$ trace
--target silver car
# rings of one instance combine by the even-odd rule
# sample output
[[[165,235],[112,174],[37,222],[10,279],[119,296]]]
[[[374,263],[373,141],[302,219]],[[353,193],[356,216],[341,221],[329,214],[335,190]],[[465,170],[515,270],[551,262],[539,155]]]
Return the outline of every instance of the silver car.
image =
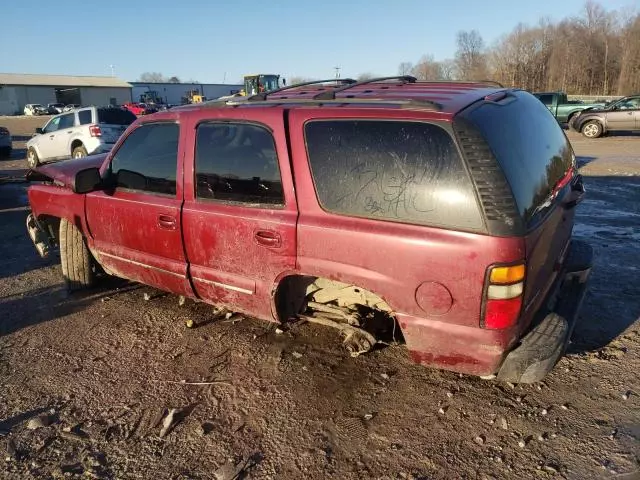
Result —
[[[42,162],[71,158],[80,158],[90,155],[104,153],[110,151],[113,146],[128,126],[136,120],[136,116],[124,109],[109,107],[86,107],[52,117],[42,128],[37,128],[35,134],[27,143],[27,160],[30,168],[34,168]]]
[[[572,119],[569,125],[571,128],[581,133],[588,138],[597,138],[611,131],[640,131],[640,95],[633,95],[613,102],[601,108],[591,108],[583,111]]]

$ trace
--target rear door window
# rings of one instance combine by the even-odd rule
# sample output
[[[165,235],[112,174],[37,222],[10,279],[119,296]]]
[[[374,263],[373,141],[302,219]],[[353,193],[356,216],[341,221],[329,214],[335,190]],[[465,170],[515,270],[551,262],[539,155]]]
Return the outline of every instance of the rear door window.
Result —
[[[196,183],[196,196],[200,199],[207,199],[228,202],[236,202],[251,206],[272,205],[284,205],[284,195],[274,140],[270,131],[263,127],[257,125],[241,123],[207,123],[199,124],[197,130],[195,163]]]
[[[137,118],[135,115],[128,110],[124,109],[116,108],[101,108],[97,109],[98,117],[98,123],[106,124],[115,125],[127,126],[133,123]]]
[[[514,195],[520,213],[529,228],[533,228],[551,206],[554,190],[574,164],[574,155],[569,142],[558,123],[545,107],[531,94],[517,90],[511,94],[508,101],[499,103],[486,103],[461,114],[473,122],[486,140],[502,169]]]
[[[483,224],[473,187],[451,135],[439,125],[421,122],[364,119],[360,120],[321,120],[308,122],[304,127],[309,159],[318,199],[323,209],[338,214],[407,223],[478,231]]]

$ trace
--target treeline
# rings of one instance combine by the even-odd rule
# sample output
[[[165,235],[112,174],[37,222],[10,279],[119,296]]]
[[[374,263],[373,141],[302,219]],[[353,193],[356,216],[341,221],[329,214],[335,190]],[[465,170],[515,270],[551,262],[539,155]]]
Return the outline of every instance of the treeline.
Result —
[[[430,55],[425,55],[415,64],[404,62],[399,65],[399,74],[411,74],[422,80],[496,80],[506,85],[533,91],[549,91],[562,90],[570,94],[593,95],[627,95],[640,92],[640,13],[627,10],[608,12],[598,3],[589,0],[579,15],[555,23],[547,19],[541,19],[536,26],[520,24],[488,48],[478,31],[462,31],[457,34],[457,50],[453,59],[436,60]]]

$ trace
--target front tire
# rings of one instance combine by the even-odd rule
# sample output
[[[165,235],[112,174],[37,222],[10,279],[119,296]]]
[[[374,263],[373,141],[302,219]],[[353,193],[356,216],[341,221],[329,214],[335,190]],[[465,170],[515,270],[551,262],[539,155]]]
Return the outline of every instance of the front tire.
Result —
[[[28,151],[27,152],[27,161],[29,168],[33,169],[39,166],[40,162],[37,153],[33,147],[29,147]]]
[[[82,234],[78,228],[72,223],[65,219],[60,220],[59,235],[60,253],[63,276],[68,290],[73,291],[91,287],[95,282],[95,271],[93,267],[93,259]]]
[[[87,156],[88,156],[88,152],[84,146],[80,145],[80,146],[75,147],[72,152],[72,158],[76,159],[77,158],[83,158]]]
[[[593,120],[587,122],[582,126],[581,131],[584,136],[588,138],[597,138],[601,136],[603,132],[602,125],[597,121]]]

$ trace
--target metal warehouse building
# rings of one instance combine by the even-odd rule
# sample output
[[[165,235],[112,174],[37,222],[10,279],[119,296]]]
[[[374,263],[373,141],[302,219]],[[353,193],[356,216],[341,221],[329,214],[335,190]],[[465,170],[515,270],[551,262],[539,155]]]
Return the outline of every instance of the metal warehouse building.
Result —
[[[136,102],[141,101],[141,95],[149,94],[153,94],[162,99],[164,103],[175,105],[183,104],[183,98],[187,96],[189,91],[196,91],[208,99],[214,99],[235,93],[244,87],[242,84],[211,84],[189,83],[158,83],[136,82],[130,82],[132,89],[132,99]]]
[[[114,77],[90,76],[73,76],[26,74],[6,74],[0,73],[0,115],[12,115],[17,113],[22,114],[25,104],[41,104],[56,103],[88,105],[119,105],[131,101],[131,85],[127,82]]]

